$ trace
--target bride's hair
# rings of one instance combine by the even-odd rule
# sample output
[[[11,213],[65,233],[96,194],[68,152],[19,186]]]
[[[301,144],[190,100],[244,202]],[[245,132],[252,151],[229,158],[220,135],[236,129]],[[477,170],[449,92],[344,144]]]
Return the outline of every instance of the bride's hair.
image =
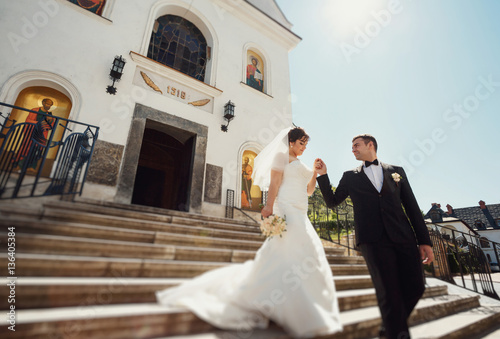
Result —
[[[301,140],[308,141],[310,137],[309,136],[304,130],[303,128],[297,127],[292,129],[291,129],[288,134],[288,139],[289,143],[292,143],[298,140]]]

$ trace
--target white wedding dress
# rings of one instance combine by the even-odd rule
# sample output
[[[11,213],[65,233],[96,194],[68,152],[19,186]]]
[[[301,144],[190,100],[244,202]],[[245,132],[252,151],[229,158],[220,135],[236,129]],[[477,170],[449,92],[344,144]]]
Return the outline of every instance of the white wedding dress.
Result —
[[[326,258],[322,243],[307,217],[308,200],[307,195],[307,184],[312,176],[312,171],[303,164],[299,159],[285,166],[282,181],[274,207],[274,213],[286,217],[286,230],[281,238],[277,236],[265,240],[254,259],[241,264],[232,264],[206,273],[177,287],[167,289],[156,293],[158,302],[163,305],[188,308],[200,318],[221,329],[249,331],[254,328],[266,328],[270,319],[283,327],[292,337],[312,337],[336,332],[342,330],[336,293],[330,266]]]

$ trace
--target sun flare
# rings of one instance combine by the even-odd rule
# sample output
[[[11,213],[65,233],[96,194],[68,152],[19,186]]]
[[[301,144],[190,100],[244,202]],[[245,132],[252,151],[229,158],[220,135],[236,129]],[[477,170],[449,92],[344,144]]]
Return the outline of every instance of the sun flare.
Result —
[[[335,37],[339,39],[343,39],[354,34],[357,28],[361,29],[372,19],[372,13],[378,11],[387,7],[389,1],[385,0],[328,0],[330,1],[325,1],[324,10],[322,10],[322,15],[333,35]]]

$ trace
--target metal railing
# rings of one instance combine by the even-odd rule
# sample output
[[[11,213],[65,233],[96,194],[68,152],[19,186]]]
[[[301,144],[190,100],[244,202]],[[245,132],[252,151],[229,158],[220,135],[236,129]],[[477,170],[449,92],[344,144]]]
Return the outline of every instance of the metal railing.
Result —
[[[500,263],[500,244],[478,236],[474,234],[470,234],[439,225],[433,224],[428,226],[433,246],[435,261],[430,265],[424,265],[424,270],[434,277],[456,285],[496,299],[500,299],[495,289],[491,276],[491,269],[490,262]],[[354,238],[354,226],[353,209],[351,204],[345,202],[332,210],[323,205],[319,206],[314,203],[310,203],[308,212],[309,218],[319,235],[323,239],[347,248],[349,256],[357,250]]]
[[[320,237],[325,240],[329,241],[346,248],[348,255],[355,255],[357,250],[359,250],[356,245],[354,235],[354,225],[353,206],[345,201],[333,209],[333,210],[324,206],[319,207],[314,203],[309,203],[308,215],[310,220]]]
[[[225,216],[227,218],[233,219],[234,217],[234,210],[238,211],[253,222],[257,224],[259,224],[260,223],[242,209],[235,206],[235,191],[231,189],[227,189],[226,197]]]
[[[234,217],[234,190],[230,189],[227,189],[226,198],[226,204],[225,217],[228,218],[233,219]]]
[[[500,249],[500,244],[474,234],[465,233],[448,227],[436,224],[430,226],[430,233],[436,260],[429,268],[431,274],[435,277],[473,291],[496,299],[500,299],[496,291],[491,276],[491,272],[490,259],[495,259],[497,264],[499,263]]]
[[[30,122],[18,122],[10,118],[11,112],[7,114],[0,112],[0,118],[4,118],[0,123],[0,199],[7,199],[31,197],[54,195],[81,194],[87,174],[94,148],[98,135],[99,127],[23,108],[0,102],[0,110],[13,109],[36,114],[36,123]]]

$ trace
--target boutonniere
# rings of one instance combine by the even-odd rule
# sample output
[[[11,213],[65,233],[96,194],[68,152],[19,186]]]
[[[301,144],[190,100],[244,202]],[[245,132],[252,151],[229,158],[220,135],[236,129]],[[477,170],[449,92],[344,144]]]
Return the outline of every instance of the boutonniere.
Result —
[[[398,184],[402,178],[403,177],[399,174],[395,172],[396,173],[392,173],[391,175],[393,179],[396,184],[397,186]]]

